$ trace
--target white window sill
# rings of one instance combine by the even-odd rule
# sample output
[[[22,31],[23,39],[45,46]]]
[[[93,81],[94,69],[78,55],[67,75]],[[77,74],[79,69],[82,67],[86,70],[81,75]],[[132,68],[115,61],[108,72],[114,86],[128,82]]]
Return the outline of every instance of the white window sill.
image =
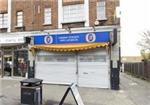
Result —
[[[71,21],[65,22],[61,22],[62,24],[73,23],[85,22],[85,20],[80,20],[82,21]]]
[[[23,28],[25,26],[15,26],[15,28]]]
[[[1,27],[0,29],[7,29],[9,27]]]
[[[98,21],[106,21],[108,19],[106,18],[103,18],[99,19],[95,19]]]
[[[43,26],[47,26],[52,25],[51,23],[44,23]]]

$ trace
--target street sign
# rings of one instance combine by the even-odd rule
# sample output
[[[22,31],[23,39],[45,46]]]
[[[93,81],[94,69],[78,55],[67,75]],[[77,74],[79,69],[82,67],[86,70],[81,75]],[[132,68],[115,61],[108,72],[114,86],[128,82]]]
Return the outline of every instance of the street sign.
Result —
[[[84,104],[81,97],[77,88],[77,85],[74,83],[70,85],[66,91],[61,101],[60,101],[59,105],[63,105],[65,99],[69,92],[70,90],[74,98],[77,105],[84,105]]]
[[[71,91],[77,104],[78,105],[84,105],[78,90],[76,84],[72,84],[70,88],[71,88]]]

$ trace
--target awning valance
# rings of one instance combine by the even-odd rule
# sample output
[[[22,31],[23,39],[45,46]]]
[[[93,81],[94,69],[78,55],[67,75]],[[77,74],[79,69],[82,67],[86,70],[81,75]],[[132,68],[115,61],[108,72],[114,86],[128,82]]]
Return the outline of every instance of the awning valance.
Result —
[[[72,52],[85,50],[97,48],[102,47],[106,47],[110,44],[108,43],[89,43],[85,44],[62,44],[60,45],[56,44],[58,45],[53,44],[49,45],[34,45],[31,47],[31,51],[40,50],[48,51],[53,52],[51,51],[58,52]]]

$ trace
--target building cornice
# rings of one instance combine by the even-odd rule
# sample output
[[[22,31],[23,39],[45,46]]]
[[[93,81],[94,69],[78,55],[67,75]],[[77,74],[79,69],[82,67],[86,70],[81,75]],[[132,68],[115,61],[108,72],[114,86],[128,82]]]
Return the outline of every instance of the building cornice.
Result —
[[[35,31],[21,32],[14,32],[0,33],[0,37],[2,38],[3,37],[15,36],[13,37],[21,36],[25,37],[28,36],[41,35],[56,34],[66,34],[70,32],[73,33],[77,33],[92,32],[107,31],[111,31],[115,28],[119,29],[117,30],[120,31],[120,26],[116,25],[112,26],[101,26],[89,27],[75,28],[70,28],[69,30],[71,31],[68,31],[68,29],[59,29],[47,30],[39,31]]]

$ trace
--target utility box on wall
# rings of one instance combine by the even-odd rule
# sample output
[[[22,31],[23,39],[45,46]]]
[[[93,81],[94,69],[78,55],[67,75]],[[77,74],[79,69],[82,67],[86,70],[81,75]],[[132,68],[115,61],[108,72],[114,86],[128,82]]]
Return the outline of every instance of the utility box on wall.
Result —
[[[111,76],[110,74],[111,78],[111,89],[118,90],[119,90],[119,81],[120,83],[119,74],[119,62],[115,61],[111,61]],[[115,64],[116,63],[118,64]],[[115,67],[114,68],[114,66],[115,66]]]

